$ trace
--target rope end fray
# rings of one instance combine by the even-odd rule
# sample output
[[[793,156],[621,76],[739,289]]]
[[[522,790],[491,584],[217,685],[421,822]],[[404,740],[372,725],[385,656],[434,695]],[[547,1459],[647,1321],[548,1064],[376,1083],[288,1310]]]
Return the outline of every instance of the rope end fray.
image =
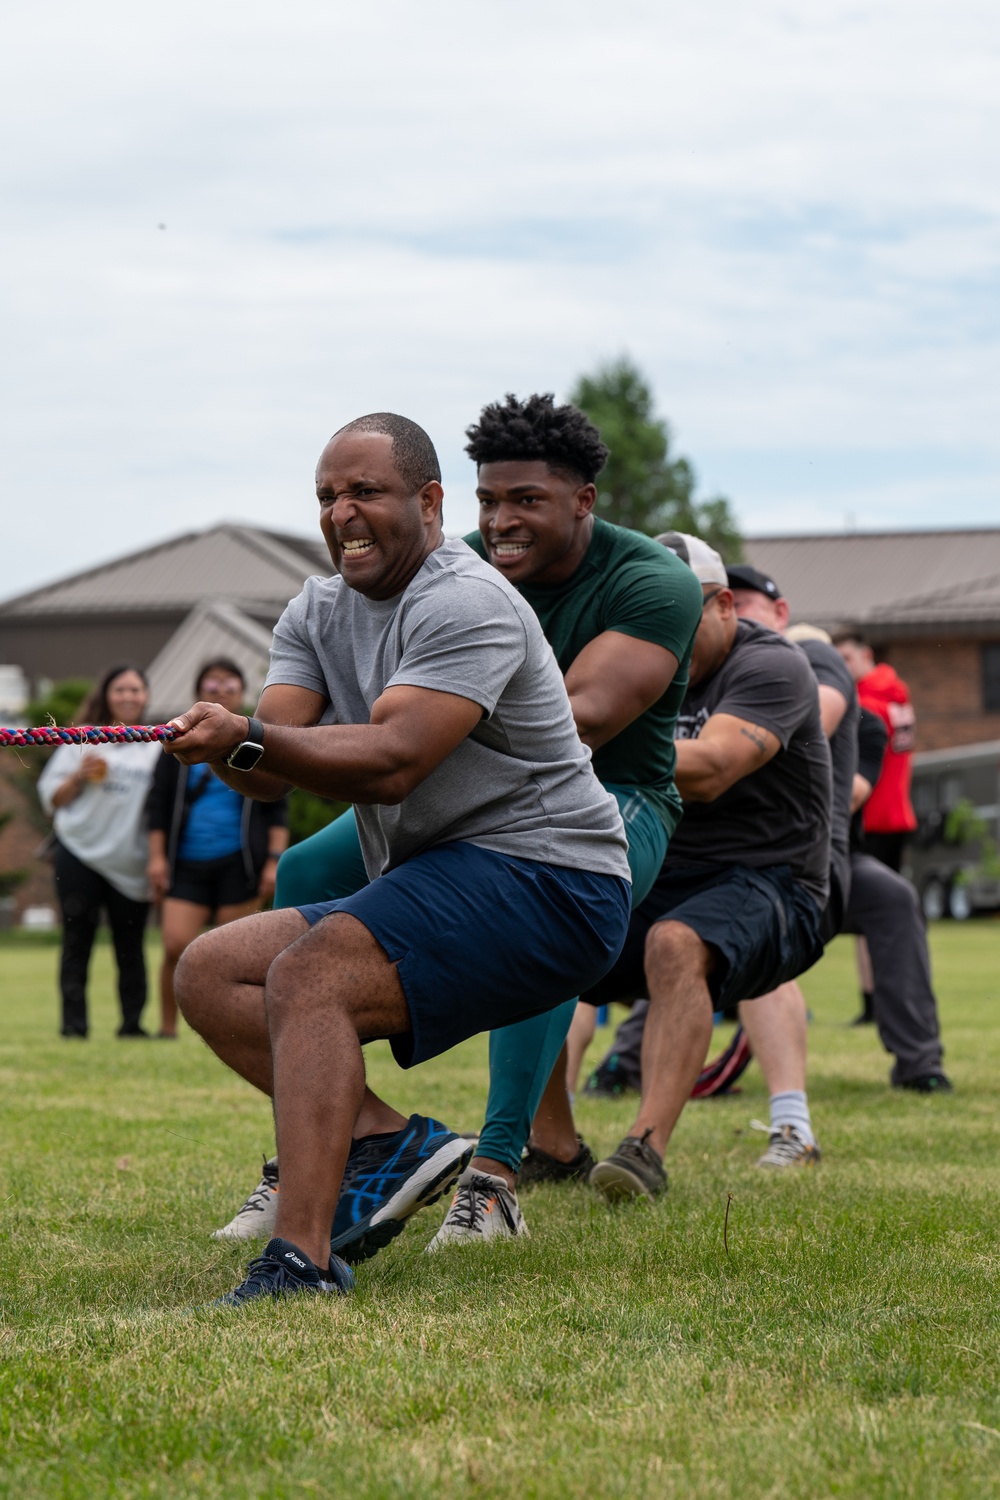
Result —
[[[22,747],[67,744],[123,744],[137,742],[160,742],[172,740],[182,732],[175,724],[158,725],[68,726],[52,725],[29,728],[0,728],[0,746]]]

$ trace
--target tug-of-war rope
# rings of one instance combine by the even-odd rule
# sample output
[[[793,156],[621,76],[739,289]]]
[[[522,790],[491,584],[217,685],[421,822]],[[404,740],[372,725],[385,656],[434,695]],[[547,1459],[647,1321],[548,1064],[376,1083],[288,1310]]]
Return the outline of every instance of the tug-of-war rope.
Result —
[[[0,747],[7,746],[22,747],[67,744],[122,744],[136,742],[159,742],[172,740],[180,732],[171,725],[137,726],[114,725],[110,726],[78,726],[62,727],[53,725],[33,728],[0,728]]]

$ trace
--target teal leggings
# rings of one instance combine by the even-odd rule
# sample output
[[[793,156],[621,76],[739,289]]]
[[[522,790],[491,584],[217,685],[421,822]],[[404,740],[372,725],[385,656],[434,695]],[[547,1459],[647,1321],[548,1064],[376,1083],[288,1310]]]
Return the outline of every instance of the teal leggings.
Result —
[[[477,1154],[505,1163],[516,1173],[537,1107],[567,1036],[577,1001],[572,999],[536,1017],[490,1033],[490,1086],[485,1121]],[[349,810],[314,836],[288,849],[280,858],[274,908],[303,905],[352,895],[369,882],[358,839],[353,810]],[[659,871],[667,850],[667,829],[641,793],[633,788],[607,786],[618,802],[627,831],[634,905],[646,897]]]

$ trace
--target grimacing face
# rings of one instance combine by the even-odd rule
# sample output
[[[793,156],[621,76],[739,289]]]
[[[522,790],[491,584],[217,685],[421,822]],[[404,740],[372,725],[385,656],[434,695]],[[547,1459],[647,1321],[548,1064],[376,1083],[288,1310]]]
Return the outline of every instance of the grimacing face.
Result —
[[[126,724],[131,725],[143,722],[148,699],[148,690],[141,677],[136,671],[130,669],[120,673],[106,686],[105,695],[112,723]]]
[[[732,590],[735,613],[739,618],[753,621],[777,633],[782,633],[788,624],[789,611],[787,601],[782,598],[773,599],[756,589],[737,588]]]
[[[388,434],[345,431],[330,440],[320,457],[316,475],[316,490],[320,508],[320,525],[334,568],[350,587],[372,599],[387,599],[400,594],[441,539],[440,515],[443,492],[441,485],[432,480],[414,494],[397,471],[392,460],[392,439]]]
[[[550,584],[562,582],[575,571],[589,544],[592,527],[589,520],[596,500],[596,487],[554,470],[543,460],[506,460],[481,464],[478,474],[479,528],[491,564],[515,585],[526,583]]]

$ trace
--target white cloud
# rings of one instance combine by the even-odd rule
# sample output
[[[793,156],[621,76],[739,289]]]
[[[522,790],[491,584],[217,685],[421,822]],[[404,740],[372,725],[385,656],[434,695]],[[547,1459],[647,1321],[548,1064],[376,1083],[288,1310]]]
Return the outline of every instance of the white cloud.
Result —
[[[997,12],[980,0],[715,4],[510,3],[500,10],[435,0],[423,4],[176,4],[155,12],[119,3],[27,5],[15,4],[0,79],[5,135],[18,141],[0,176],[12,229],[4,242],[5,513],[0,595],[185,527],[229,516],[304,528],[312,524],[311,465],[327,431],[358,411],[393,406],[424,422],[440,445],[450,484],[449,526],[472,524],[471,474],[461,452],[462,431],[482,402],[510,389],[567,389],[579,371],[626,348],[640,358],[706,483],[727,488],[748,528],[854,510],[884,525],[983,519],[1000,480],[996,419],[1000,221],[994,143],[1000,138]],[[830,455],[858,453],[856,485]],[[781,494],[790,459],[804,490]],[[921,478],[916,452],[931,454],[933,479]]]

